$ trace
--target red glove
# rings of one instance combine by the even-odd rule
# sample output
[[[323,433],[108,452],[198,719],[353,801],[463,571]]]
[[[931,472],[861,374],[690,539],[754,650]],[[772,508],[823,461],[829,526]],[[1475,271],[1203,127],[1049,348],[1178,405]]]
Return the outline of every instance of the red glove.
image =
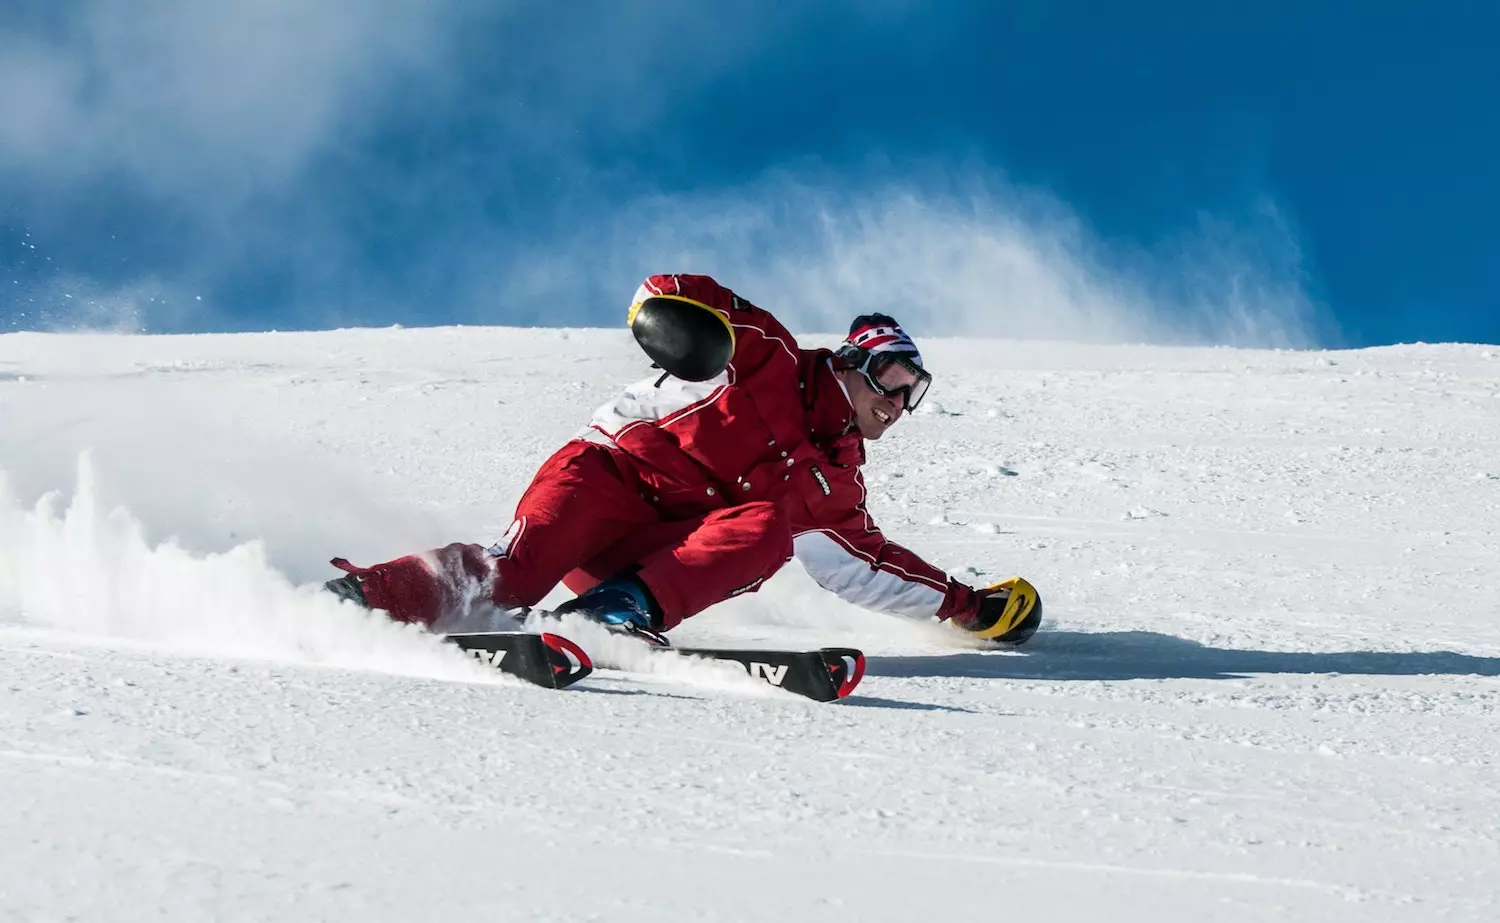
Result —
[[[986,638],[1018,645],[1029,639],[1040,623],[1042,608],[1040,599],[1030,584],[1020,578],[1012,578],[990,587],[975,589],[951,579],[944,600],[937,614],[938,620],[950,620],[961,628]]]
[[[978,630],[975,626],[980,621],[984,602],[995,591],[988,589],[977,590],[950,578],[944,600],[937,614],[939,621],[951,620],[955,625],[970,631]],[[1003,599],[1000,604],[1003,610]]]

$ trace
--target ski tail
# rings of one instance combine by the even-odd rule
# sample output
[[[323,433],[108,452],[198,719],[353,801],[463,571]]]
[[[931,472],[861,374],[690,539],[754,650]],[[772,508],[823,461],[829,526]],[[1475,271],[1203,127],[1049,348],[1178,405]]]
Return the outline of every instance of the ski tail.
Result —
[[[594,668],[591,658],[580,646],[560,635],[549,633],[502,632],[453,633],[445,636],[445,640],[472,654],[476,659],[494,666],[504,672],[536,685],[557,689],[566,688],[591,674]]]

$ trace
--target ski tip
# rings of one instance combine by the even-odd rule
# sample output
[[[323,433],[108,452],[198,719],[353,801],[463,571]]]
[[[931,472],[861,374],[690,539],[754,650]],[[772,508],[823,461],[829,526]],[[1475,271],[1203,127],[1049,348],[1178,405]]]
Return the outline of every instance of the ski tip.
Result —
[[[584,678],[593,672],[594,667],[591,658],[580,646],[563,636],[543,632],[540,637],[547,650],[546,656],[548,665],[552,672],[553,683],[556,688],[564,688]]]
[[[851,658],[846,655],[845,659],[853,661],[852,665],[848,668],[839,684],[837,697],[841,699],[850,695],[859,684],[864,676],[866,663],[863,653],[858,653]]]
[[[820,651],[832,682],[835,700],[842,699],[850,695],[860,683],[865,673],[865,657],[862,651],[850,648],[825,648]]]

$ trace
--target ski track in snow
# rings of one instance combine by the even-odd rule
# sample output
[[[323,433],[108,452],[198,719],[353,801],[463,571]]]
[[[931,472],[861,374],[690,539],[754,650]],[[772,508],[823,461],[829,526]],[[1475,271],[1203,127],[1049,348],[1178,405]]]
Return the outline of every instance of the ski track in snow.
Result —
[[[316,591],[336,553],[364,564],[454,540],[493,541],[539,462],[645,366],[624,331],[439,329],[179,337],[0,335],[0,920],[783,920],[817,913],[853,920],[1016,918],[1054,920],[1500,920],[1500,777],[1494,755],[1500,720],[1500,349],[1465,344],[1316,352],[924,341],[937,380],[927,407],[870,448],[869,505],[887,533],[973,583],[1025,574],[1047,600],[1046,630],[1021,652],[971,650],[945,628],[862,612],[823,593],[793,564],[763,589],[693,619],[676,634],[680,643],[864,647],[870,673],[855,698],[834,707],[809,703],[707,665],[667,659],[653,676],[604,671],[561,694],[521,685],[408,628],[368,617]]]

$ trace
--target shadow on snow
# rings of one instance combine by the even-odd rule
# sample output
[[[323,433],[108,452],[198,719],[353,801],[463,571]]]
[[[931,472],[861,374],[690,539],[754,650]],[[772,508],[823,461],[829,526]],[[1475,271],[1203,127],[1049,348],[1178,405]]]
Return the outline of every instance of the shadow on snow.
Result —
[[[1215,648],[1175,636],[1145,631],[1092,633],[1059,631],[1040,634],[1022,652],[1002,651],[969,652],[939,655],[871,656],[866,659],[870,676],[967,676],[1041,680],[1109,680],[1190,678],[1211,679],[1241,678],[1251,674],[1454,675],[1500,676],[1500,657],[1486,657],[1447,651],[1413,652],[1342,651],[1336,652],[1283,652]]]

